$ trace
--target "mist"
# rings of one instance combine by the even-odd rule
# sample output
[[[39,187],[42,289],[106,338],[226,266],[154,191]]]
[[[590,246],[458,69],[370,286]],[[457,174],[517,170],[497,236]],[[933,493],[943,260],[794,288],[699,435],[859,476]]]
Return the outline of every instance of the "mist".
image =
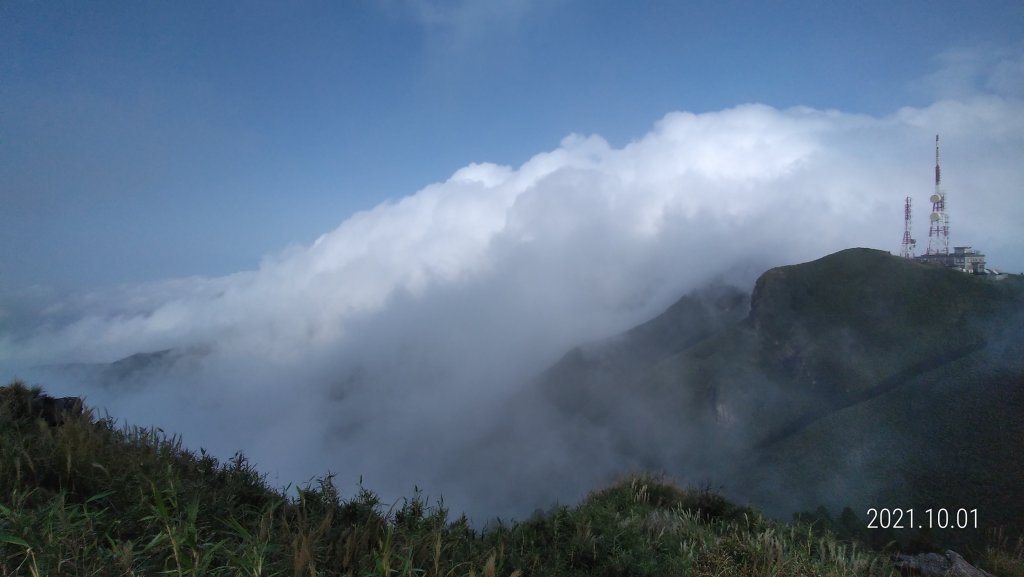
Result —
[[[1024,172],[1024,103],[1014,94],[973,94],[879,117],[805,108],[778,109],[756,103],[708,113],[669,112],[642,136],[617,149],[597,135],[571,135],[517,167],[474,162],[406,197],[357,213],[309,246],[293,246],[265,258],[258,269],[216,278],[185,278],[72,295],[7,296],[0,300],[0,376],[41,383],[51,394],[84,396],[88,404],[134,424],[180,433],[185,445],[226,458],[242,450],[275,485],[302,484],[330,471],[343,491],[353,491],[359,480],[389,501],[419,488],[458,511],[519,517],[641,465],[614,461],[599,433],[577,429],[565,445],[565,424],[539,407],[519,429],[530,432],[514,450],[482,450],[480,441],[532,379],[574,346],[619,333],[658,314],[684,294],[718,280],[749,290],[758,274],[773,266],[807,261],[853,245],[898,251],[904,195],[913,195],[917,214],[925,216],[931,187],[934,134],[942,133],[952,244],[972,245],[987,254],[990,268],[1024,272],[1024,237],[1018,233],[1024,202],[1019,192]],[[175,352],[118,380],[70,370],[67,365],[110,363],[134,354],[170,350]],[[657,427],[664,416],[637,413],[637,427]],[[915,228],[919,246],[928,241],[923,216]],[[536,472],[560,471],[538,483]]]

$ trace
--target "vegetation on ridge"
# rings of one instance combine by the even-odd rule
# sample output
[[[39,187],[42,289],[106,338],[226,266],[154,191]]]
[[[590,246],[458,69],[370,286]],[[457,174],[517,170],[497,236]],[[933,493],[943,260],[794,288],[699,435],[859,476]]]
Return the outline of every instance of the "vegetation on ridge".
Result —
[[[653,329],[639,336],[636,328],[567,355],[539,381],[538,390],[552,398],[563,422],[585,421],[606,436],[615,456],[681,475],[711,478],[737,500],[756,503],[770,515],[784,516],[825,506],[837,514],[846,506],[863,518],[869,508],[978,510],[977,528],[937,528],[926,538],[904,528],[893,537],[903,545],[926,540],[978,555],[986,548],[990,532],[1000,531],[1014,542],[1024,534],[1024,501],[1018,496],[1024,483],[1024,463],[1018,454],[1024,439],[1024,277],[977,276],[896,257],[882,251],[854,247],[814,261],[775,268],[762,274],[740,319],[735,309],[695,306],[699,293],[685,296],[669,310],[641,326]],[[653,349],[648,343],[668,345],[657,358],[631,353]],[[512,414],[531,411],[535,397],[528,397]],[[673,338],[678,326],[691,330],[692,339]],[[566,427],[566,438],[584,445],[573,427]],[[650,426],[635,427],[635,414],[643,414]]]
[[[179,437],[140,427],[116,427],[111,418],[95,419],[87,411],[55,427],[23,409],[42,391],[16,382],[0,391],[0,574],[13,575],[457,575],[890,575],[889,559],[806,524],[779,524],[748,508],[735,506],[708,490],[683,490],[663,479],[646,475],[630,477],[592,494],[576,507],[558,507],[525,520],[475,530],[463,516],[452,521],[442,503],[429,504],[419,495],[389,506],[363,487],[352,498],[343,498],[328,475],[292,497],[272,488],[241,454],[224,464],[207,454],[183,449]]]

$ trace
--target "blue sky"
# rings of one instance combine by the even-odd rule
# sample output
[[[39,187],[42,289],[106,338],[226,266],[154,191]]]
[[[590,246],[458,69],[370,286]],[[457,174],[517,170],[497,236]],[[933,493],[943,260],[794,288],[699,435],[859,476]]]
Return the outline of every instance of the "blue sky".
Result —
[[[1024,5],[1018,2],[785,2],[608,2],[507,0],[494,2],[98,2],[6,2],[0,5],[0,191],[1,291],[31,286],[76,289],[192,275],[219,275],[256,268],[261,258],[293,243],[308,244],[354,212],[411,194],[474,161],[517,166],[572,133],[600,135],[615,147],[641,137],[657,119],[672,111],[708,112],[754,102],[782,108],[799,105],[875,115],[930,103],[941,95],[923,79],[943,66],[943,55],[955,50],[1018,47],[1024,31]]]

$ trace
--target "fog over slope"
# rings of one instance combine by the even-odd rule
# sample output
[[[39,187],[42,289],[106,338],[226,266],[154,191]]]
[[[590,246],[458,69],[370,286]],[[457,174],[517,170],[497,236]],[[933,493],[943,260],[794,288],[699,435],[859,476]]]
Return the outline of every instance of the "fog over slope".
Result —
[[[258,269],[218,278],[190,278],[65,297],[51,303],[11,294],[0,299],[0,377],[42,382],[53,393],[81,395],[119,417],[181,433],[187,446],[205,447],[224,457],[241,449],[279,484],[302,482],[330,470],[347,489],[359,478],[389,499],[417,485],[459,509],[488,510],[487,497],[466,498],[455,456],[489,423],[521,385],[578,343],[618,333],[657,314],[683,294],[719,278],[749,290],[756,276],[771,266],[804,261],[853,245],[898,250],[904,195],[914,194],[919,243],[926,242],[924,218],[931,182],[934,133],[942,133],[953,242],[985,249],[992,266],[1024,271],[1024,240],[1018,229],[1024,209],[1020,186],[1024,179],[1024,104],[1016,93],[965,96],[879,118],[803,108],[780,110],[757,104],[700,114],[671,112],[647,134],[622,148],[612,148],[599,136],[568,135],[556,149],[538,154],[519,167],[471,164],[407,197],[354,215],[307,247],[293,247],[266,258]],[[111,362],[138,352],[178,351],[118,382],[92,382],[72,371],[38,370],[39,365]],[[559,495],[556,478],[518,511],[493,511],[521,515]],[[537,422],[537,459],[559,459],[562,454],[543,445],[545,422]],[[498,493],[524,464],[511,462],[494,473]],[[592,474],[575,468],[566,477]]]

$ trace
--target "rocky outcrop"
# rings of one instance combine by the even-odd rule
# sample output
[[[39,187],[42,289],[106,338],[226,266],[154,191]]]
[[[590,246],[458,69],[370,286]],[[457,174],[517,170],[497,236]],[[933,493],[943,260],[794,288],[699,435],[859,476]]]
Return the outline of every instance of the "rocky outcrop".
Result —
[[[43,419],[51,426],[59,426],[63,424],[70,418],[82,415],[83,411],[83,402],[81,398],[77,397],[51,397],[47,395],[43,395],[34,398],[31,404],[33,414],[39,418]]]
[[[16,421],[23,420],[42,419],[50,426],[54,427],[62,425],[72,418],[84,414],[84,405],[82,399],[78,397],[54,397],[44,394],[37,389],[31,389],[19,383],[15,383],[6,387],[0,387],[0,414]]]
[[[895,566],[901,575],[908,576],[937,577],[994,577],[992,574],[977,568],[966,562],[960,555],[953,551],[947,550],[944,555],[933,553],[913,555],[897,555],[894,561]]]

